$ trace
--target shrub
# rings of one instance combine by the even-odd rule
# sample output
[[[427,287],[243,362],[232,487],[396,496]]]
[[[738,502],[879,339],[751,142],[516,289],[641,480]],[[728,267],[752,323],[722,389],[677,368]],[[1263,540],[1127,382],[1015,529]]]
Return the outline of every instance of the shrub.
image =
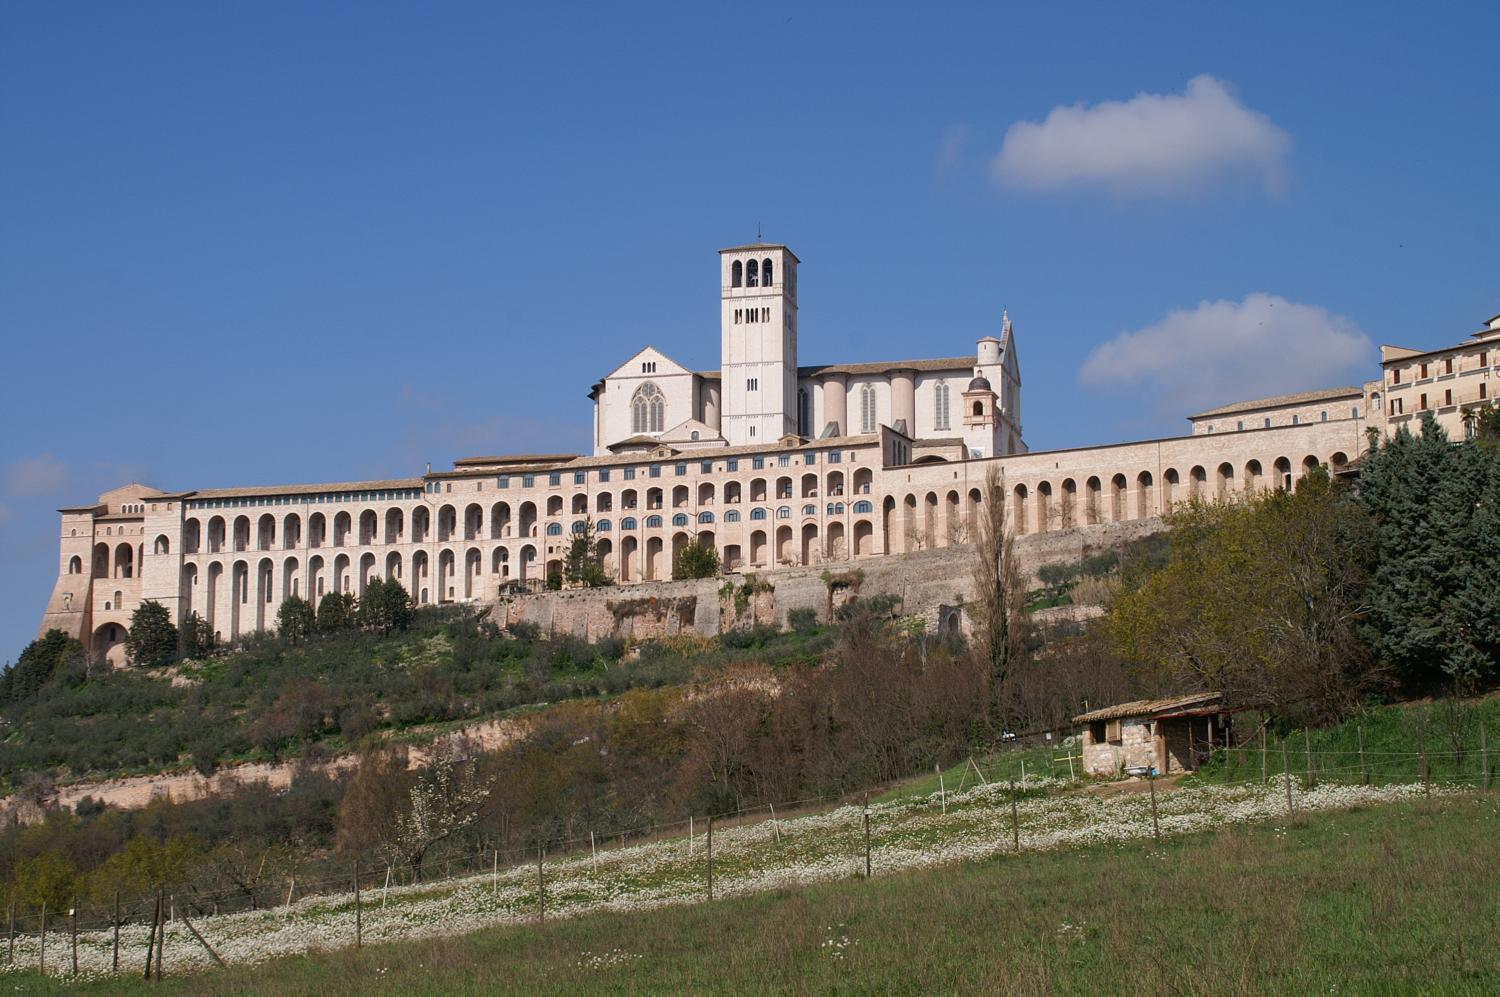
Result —
[[[787,621],[790,628],[797,633],[804,636],[816,630],[818,625],[817,612],[811,608],[805,607],[791,610],[788,614]]]
[[[313,631],[315,623],[315,614],[311,603],[297,595],[291,595],[283,601],[277,612],[277,630],[281,637],[291,644],[296,644],[306,639]]]
[[[720,565],[719,556],[714,546],[692,541],[684,546],[678,553],[674,561],[672,576],[674,580],[700,579],[714,577],[719,573]]]
[[[315,621],[317,630],[322,633],[335,633],[352,628],[355,622],[355,602],[352,595],[338,592],[328,592],[319,600]]]

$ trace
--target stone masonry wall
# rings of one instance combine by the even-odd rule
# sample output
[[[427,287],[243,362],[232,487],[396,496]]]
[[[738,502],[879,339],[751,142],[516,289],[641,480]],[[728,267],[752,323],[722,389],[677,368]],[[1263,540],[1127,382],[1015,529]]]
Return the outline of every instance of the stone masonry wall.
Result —
[[[752,594],[743,613],[738,612],[733,595],[720,594],[727,581],[739,587],[749,576],[739,574],[693,581],[647,582],[596,589],[539,593],[500,600],[493,615],[499,623],[531,622],[549,634],[569,634],[591,641],[613,636],[644,640],[687,633],[710,637],[741,623],[770,623],[784,627],[791,611],[809,607],[825,622],[831,610],[852,597],[897,596],[906,614],[922,617],[935,629],[939,606],[972,601],[972,544],[906,554],[862,559],[831,566],[831,571],[818,566],[781,569],[759,578],[775,589]],[[1164,526],[1159,518],[1018,536],[1015,547],[1031,583],[1036,584],[1035,573],[1042,565],[1067,562],[1159,532]],[[841,584],[830,594],[825,574]]]

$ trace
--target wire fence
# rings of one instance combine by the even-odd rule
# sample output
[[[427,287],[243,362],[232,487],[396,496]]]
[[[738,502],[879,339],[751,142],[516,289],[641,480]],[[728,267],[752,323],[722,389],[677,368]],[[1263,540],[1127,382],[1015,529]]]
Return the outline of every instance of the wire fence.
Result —
[[[311,897],[357,897],[385,893],[393,888],[430,887],[434,892],[453,888],[455,881],[487,874],[494,878],[531,865],[537,869],[536,901],[539,914],[545,909],[545,864],[588,856],[595,857],[664,839],[683,840],[689,857],[696,847],[708,850],[707,900],[713,897],[712,829],[768,824],[779,841],[779,822],[863,802],[865,874],[871,874],[870,822],[880,811],[870,805],[869,794],[851,793],[762,804],[708,817],[690,816],[677,821],[652,823],[604,835],[596,831],[530,848],[494,848],[444,859],[427,879],[393,862],[352,861],[346,875],[260,883],[237,889],[161,888],[128,896],[77,898],[61,909],[6,903],[6,943],[0,958],[15,966],[18,941],[38,955],[34,967],[48,974],[77,972],[77,934],[84,932],[114,932],[114,971],[140,960],[141,953],[121,951],[120,934],[126,927],[151,928],[147,962],[159,976],[166,926],[181,923],[218,965],[223,961],[195,927],[193,921],[249,911],[285,910]],[[1198,769],[1169,782],[1224,787],[1273,786],[1285,790],[1287,816],[1298,816],[1296,796],[1323,783],[1370,786],[1422,784],[1426,789],[1491,791],[1494,782],[1491,750],[1482,724],[1473,743],[1451,743],[1432,751],[1420,733],[1414,751],[1365,748],[1362,731],[1355,749],[1314,747],[1308,734],[1273,737],[1264,731],[1241,744],[1202,745]],[[938,768],[936,792],[901,801],[906,805],[947,814],[950,800],[979,785],[1007,787],[1016,851],[1021,850],[1017,800],[1085,784],[1084,757],[1072,738],[1050,751],[1025,753],[1033,762],[1030,772],[1021,753],[965,760],[955,784]],[[1153,831],[1160,837],[1155,800],[1163,780],[1153,773],[1144,778],[1151,796]],[[1038,762],[1051,763],[1051,771],[1036,771]]]

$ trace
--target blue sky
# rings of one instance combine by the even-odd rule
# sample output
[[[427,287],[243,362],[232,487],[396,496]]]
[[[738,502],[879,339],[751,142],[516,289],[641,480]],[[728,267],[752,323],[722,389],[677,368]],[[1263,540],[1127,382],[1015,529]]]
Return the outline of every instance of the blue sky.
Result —
[[[174,488],[409,475],[467,454],[585,448],[589,384],[647,342],[700,369],[717,365],[716,249],[764,234],[799,253],[803,363],[963,353],[1010,308],[1023,365],[1025,435],[1033,450],[1174,433],[1197,404],[1366,378],[1381,341],[1431,347],[1459,339],[1500,308],[1500,90],[1489,49],[1500,28],[1496,4],[1396,5],[976,5],[969,7],[699,3],[683,5],[364,4],[8,4],[0,9],[0,329],[9,371],[0,405],[0,660],[12,659],[33,635],[56,570],[56,509],[132,479]]]

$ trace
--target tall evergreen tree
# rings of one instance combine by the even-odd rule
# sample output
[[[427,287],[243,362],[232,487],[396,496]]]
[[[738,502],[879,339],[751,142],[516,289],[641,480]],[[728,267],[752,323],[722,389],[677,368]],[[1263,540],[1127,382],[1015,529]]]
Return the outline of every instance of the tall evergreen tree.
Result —
[[[408,629],[414,613],[409,595],[400,581],[375,578],[368,583],[358,606],[358,620],[361,626],[387,634],[393,631]]]
[[[1493,673],[1493,657],[1485,652],[1483,638],[1460,601],[1460,594],[1474,587],[1485,574],[1493,578],[1493,564],[1476,563],[1476,511],[1486,488],[1486,456],[1478,447],[1453,445],[1430,412],[1423,415],[1421,435],[1413,435],[1404,427],[1369,456],[1360,478],[1360,498],[1377,522],[1377,564],[1369,593],[1370,611],[1362,634],[1376,654],[1394,668],[1398,678],[1413,692],[1454,684],[1470,685]]]
[[[155,600],[146,600],[133,612],[125,644],[131,662],[139,666],[150,667],[165,665],[176,659],[179,642],[179,635],[168,610]]]
[[[318,604],[316,616],[316,627],[319,632],[332,633],[348,629],[355,624],[355,603],[352,595],[331,591],[323,595]]]
[[[0,702],[17,702],[28,698],[37,692],[66,662],[81,659],[85,656],[84,646],[60,629],[53,628],[27,645],[16,662],[0,675]]]
[[[314,609],[310,602],[295,594],[287,597],[278,609],[277,616],[277,630],[279,635],[289,643],[294,644],[301,642],[311,635],[314,629],[315,621]]]

